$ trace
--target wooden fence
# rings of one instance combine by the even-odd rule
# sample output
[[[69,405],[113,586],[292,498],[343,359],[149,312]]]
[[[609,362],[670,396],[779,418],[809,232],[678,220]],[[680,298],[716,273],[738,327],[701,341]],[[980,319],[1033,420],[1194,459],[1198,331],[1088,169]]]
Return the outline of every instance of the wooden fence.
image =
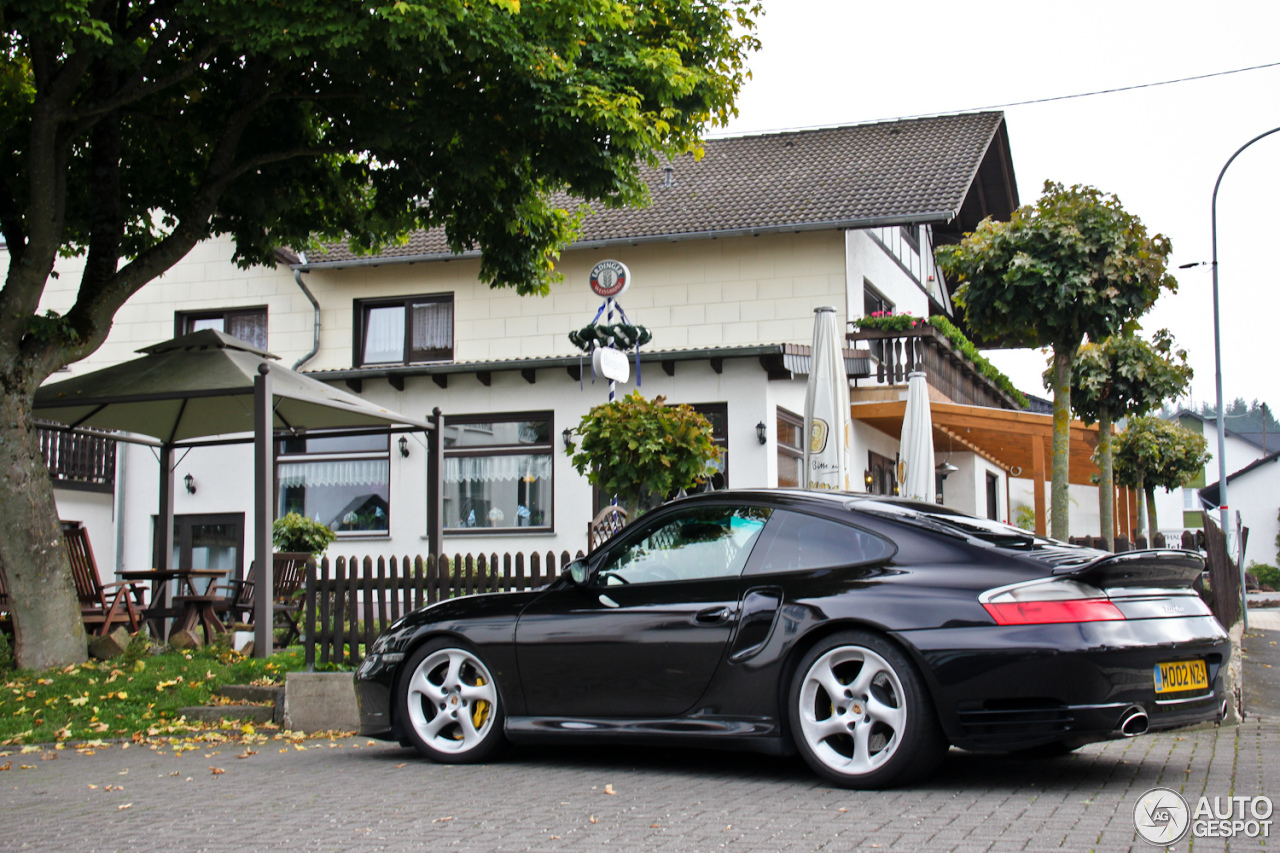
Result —
[[[574,558],[566,551],[559,553],[469,555],[374,558],[325,558],[310,570],[306,579],[303,629],[306,663],[310,670],[318,663],[358,665],[377,636],[390,624],[413,610],[448,598],[479,593],[533,589],[551,583]]]

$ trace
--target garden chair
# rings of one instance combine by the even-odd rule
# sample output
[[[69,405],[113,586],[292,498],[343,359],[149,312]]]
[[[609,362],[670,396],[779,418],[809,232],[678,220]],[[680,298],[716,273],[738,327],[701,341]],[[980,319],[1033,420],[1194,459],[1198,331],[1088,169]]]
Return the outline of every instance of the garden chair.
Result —
[[[274,627],[284,628],[286,633],[280,645],[286,647],[300,637],[304,587],[307,568],[314,560],[312,554],[301,552],[281,552],[273,555],[273,578],[274,598],[273,605]],[[247,580],[232,580],[214,587],[213,592],[220,592],[224,595],[214,606],[215,611],[227,613],[227,618],[223,621],[233,630],[252,630],[256,597],[254,580],[256,564],[252,564]]]
[[[102,635],[108,634],[115,625],[127,625],[130,633],[136,633],[141,625],[145,608],[142,588],[134,582],[101,583],[86,528],[78,526],[64,528],[64,545],[69,559],[86,630]]]
[[[588,528],[588,550],[593,550],[624,527],[627,522],[627,511],[616,505],[610,505],[603,508],[591,521]]]

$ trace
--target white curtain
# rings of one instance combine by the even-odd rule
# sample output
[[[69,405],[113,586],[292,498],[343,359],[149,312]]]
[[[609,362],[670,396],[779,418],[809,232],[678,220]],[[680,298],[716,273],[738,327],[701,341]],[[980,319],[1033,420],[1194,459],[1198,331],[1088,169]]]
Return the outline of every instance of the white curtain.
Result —
[[[310,487],[384,485],[389,482],[389,462],[385,459],[369,459],[365,460],[297,462],[279,464],[279,480],[282,487],[306,486]]]
[[[415,352],[419,352],[452,348],[452,335],[453,329],[452,302],[443,302],[418,303],[412,306],[412,345]]]
[[[508,455],[504,456],[445,457],[443,478],[445,483],[473,482],[488,482],[523,479],[542,479],[551,477],[551,457],[544,455]]]
[[[365,328],[364,359],[365,363],[394,362],[402,362],[404,358],[404,305],[372,308],[368,310]]]

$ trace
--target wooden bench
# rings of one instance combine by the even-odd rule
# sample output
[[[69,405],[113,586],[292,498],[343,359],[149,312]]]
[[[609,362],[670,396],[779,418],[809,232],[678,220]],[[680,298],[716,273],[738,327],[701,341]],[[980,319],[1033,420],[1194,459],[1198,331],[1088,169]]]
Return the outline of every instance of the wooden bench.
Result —
[[[285,628],[285,636],[279,645],[284,648],[302,636],[300,621],[303,610],[303,593],[307,569],[314,561],[313,554],[302,552],[281,552],[273,555],[273,627]],[[215,611],[226,614],[225,623],[233,630],[253,630],[256,597],[255,583],[252,579],[255,575],[256,563],[250,567],[249,580],[231,581],[210,591],[223,593],[212,606]]]
[[[105,636],[116,625],[126,625],[131,633],[136,633],[140,628],[145,607],[141,586],[129,581],[106,584],[101,583],[86,528],[77,526],[64,528],[64,544],[70,563],[86,631]]]

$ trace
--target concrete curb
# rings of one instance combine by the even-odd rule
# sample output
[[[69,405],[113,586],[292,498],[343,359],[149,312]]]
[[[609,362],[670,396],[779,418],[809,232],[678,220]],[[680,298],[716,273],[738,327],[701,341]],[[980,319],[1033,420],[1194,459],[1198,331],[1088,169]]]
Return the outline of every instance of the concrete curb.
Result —
[[[302,732],[339,731],[354,731],[359,729],[359,715],[355,697],[353,672],[326,673],[292,672],[287,674],[284,701],[283,724],[287,730]]]

